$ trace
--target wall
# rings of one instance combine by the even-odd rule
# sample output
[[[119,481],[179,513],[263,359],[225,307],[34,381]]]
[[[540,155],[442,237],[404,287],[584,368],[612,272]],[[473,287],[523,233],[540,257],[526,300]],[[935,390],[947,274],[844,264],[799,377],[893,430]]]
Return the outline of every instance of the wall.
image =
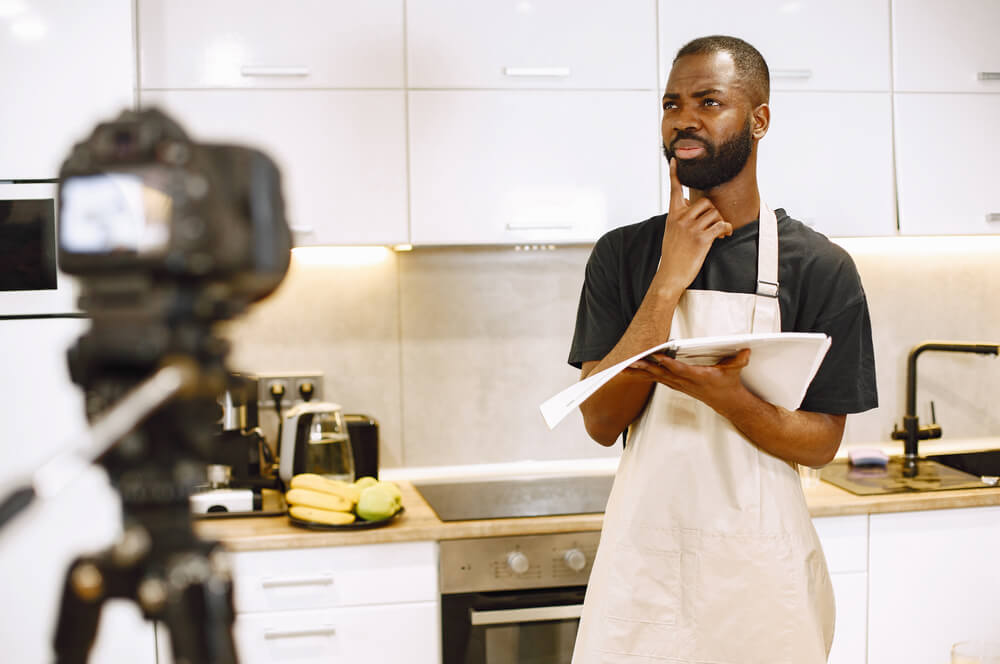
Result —
[[[587,438],[578,412],[550,433],[536,410],[539,403],[577,379],[579,373],[565,363],[589,246],[526,251],[508,247],[416,250],[408,253],[386,253],[381,261],[365,265],[338,266],[309,264],[298,252],[287,280],[274,295],[228,329],[234,343],[233,366],[254,371],[319,369],[325,373],[326,398],[341,403],[347,411],[373,414],[381,423],[383,467],[418,466],[617,456],[621,447],[603,448]],[[1000,237],[944,238],[874,238],[840,241],[855,257],[870,301],[881,407],[849,418],[845,441],[847,445],[886,440],[903,413],[907,349],[926,339],[1000,341]],[[926,423],[932,399],[946,439],[1000,435],[1000,415],[993,406],[1000,391],[1000,361],[979,356],[927,353],[919,359],[919,414]]]

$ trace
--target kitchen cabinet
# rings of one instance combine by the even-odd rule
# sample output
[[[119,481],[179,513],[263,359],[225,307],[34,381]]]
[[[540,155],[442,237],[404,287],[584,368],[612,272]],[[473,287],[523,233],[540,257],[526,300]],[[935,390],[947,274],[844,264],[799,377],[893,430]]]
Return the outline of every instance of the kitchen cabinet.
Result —
[[[1000,126],[996,121],[1000,114],[1000,94],[954,94],[911,93],[895,95],[896,126],[896,149],[900,226],[903,234],[977,234],[1000,233],[1000,189],[995,187],[1000,171],[995,155],[1000,151]]]
[[[771,126],[758,146],[758,180],[763,199],[772,209],[783,206],[788,214],[828,236],[861,236],[894,235],[897,231],[892,158],[892,116],[890,92],[771,92]],[[664,191],[669,193],[669,185],[664,182]]]
[[[867,629],[868,515],[850,515],[852,516],[814,518],[813,523],[822,544],[835,593],[836,607],[836,624],[834,640],[828,662],[832,664],[863,664],[865,660],[866,633]]]
[[[633,0],[612,5],[598,0],[547,0],[540,2],[505,0],[472,3],[461,0],[408,0],[407,5],[407,61],[408,85],[412,88],[656,89],[656,0]]]
[[[212,142],[234,142],[258,147],[275,159],[281,171],[287,218],[297,245],[350,244],[392,244],[408,241],[407,217],[406,130],[404,91],[388,90],[180,90],[160,91],[142,90],[142,106],[157,106],[175,118],[195,139]]]
[[[837,2],[826,0],[766,0],[756,3],[748,3],[737,0],[715,0],[699,3],[696,10],[669,0],[659,0],[660,78],[664,84],[677,51],[690,40],[701,36],[722,34],[735,35],[747,41],[762,53],[770,69],[772,90],[886,91],[890,88],[889,0],[844,0]]]
[[[1000,506],[871,515],[870,520],[870,559],[869,568],[870,602],[868,638],[868,662],[904,662],[911,664],[939,664],[947,660],[952,643],[976,639],[1000,641],[1000,623],[997,619],[996,599],[1000,594],[1000,570],[997,565],[997,551],[1000,546]]]
[[[360,4],[343,0],[307,0],[286,5],[258,0],[213,0],[196,4],[138,0],[141,106],[158,106],[178,120],[199,141],[244,143],[264,150],[276,160],[281,170],[286,210],[295,245],[346,244],[351,245],[404,243],[408,241],[405,102],[403,60],[403,0],[374,0]]]
[[[57,178],[60,167],[75,143],[86,138],[97,123],[115,118],[122,110],[134,107],[135,79],[131,0],[108,0],[98,3],[82,3],[71,0],[34,0],[30,2],[9,2],[0,7],[0,87],[5,92],[5,101],[0,108],[0,180]]]
[[[661,158],[658,136],[658,95],[653,91],[411,91],[409,97],[411,239],[414,244],[445,245],[592,242],[609,228],[646,219],[659,211],[658,163]]]
[[[138,0],[139,55],[143,89],[280,88],[403,88],[403,0],[300,0],[290,3],[278,3],[268,0],[204,0],[194,4],[165,0]]]
[[[441,658],[440,635],[440,606],[438,579],[438,547],[435,541],[319,548],[230,553],[233,572],[236,615],[234,633],[240,661],[249,664],[291,662],[302,663],[373,661],[380,662],[403,661],[418,664],[438,664]],[[170,655],[161,648],[159,664],[170,664]]]
[[[1000,5],[994,0],[955,0],[946,4],[935,0],[894,0],[892,9],[894,66],[894,89],[899,92],[987,92],[1000,93],[1000,43],[997,39],[997,29],[1000,24]],[[953,125],[949,122],[945,127],[949,132]]]

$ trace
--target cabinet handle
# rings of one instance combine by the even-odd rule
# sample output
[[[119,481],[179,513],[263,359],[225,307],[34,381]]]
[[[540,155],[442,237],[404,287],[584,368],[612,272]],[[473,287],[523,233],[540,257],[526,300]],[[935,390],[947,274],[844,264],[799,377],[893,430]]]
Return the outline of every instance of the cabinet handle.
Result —
[[[770,71],[771,76],[772,78],[795,79],[807,79],[812,77],[813,73],[811,69],[775,69]]]
[[[986,216],[986,222],[993,223],[1000,222],[1000,213],[988,213]]]
[[[240,72],[242,76],[251,77],[304,77],[309,75],[310,71],[308,67],[280,67],[258,66],[242,66]]]
[[[321,627],[287,630],[264,630],[264,639],[295,638],[313,636],[332,636],[336,634],[336,629],[332,626],[319,626]]]
[[[988,72],[978,72],[978,79],[984,81],[1000,81],[1000,72]]]
[[[551,225],[541,224],[537,225],[527,224],[516,224],[506,223],[506,230],[513,231],[559,230],[564,231],[572,230],[574,227],[571,225]]]
[[[505,67],[503,71],[505,76],[516,77],[566,77],[570,76],[571,70],[567,67]]]
[[[332,585],[334,581],[333,577],[329,575],[324,576],[291,578],[269,579],[265,579],[261,581],[262,588],[271,588],[291,586],[318,585]]]
[[[537,607],[514,609],[504,609],[483,611],[475,610],[470,610],[470,624],[475,625],[497,625],[555,620],[561,620],[581,618],[583,604],[574,605]]]

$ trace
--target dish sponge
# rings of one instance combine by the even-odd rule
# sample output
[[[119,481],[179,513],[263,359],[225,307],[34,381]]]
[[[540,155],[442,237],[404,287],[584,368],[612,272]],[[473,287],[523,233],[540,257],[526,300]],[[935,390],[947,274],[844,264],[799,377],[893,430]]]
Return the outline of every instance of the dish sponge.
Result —
[[[852,448],[848,452],[849,461],[852,466],[875,467],[887,467],[889,459],[889,455],[877,448]]]

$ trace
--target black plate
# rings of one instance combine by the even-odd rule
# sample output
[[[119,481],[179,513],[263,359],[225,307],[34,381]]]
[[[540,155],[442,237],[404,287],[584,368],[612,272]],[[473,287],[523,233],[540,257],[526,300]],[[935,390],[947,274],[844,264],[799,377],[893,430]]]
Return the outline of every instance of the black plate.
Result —
[[[289,521],[294,525],[308,529],[319,530],[360,530],[378,527],[385,525],[391,522],[404,512],[405,508],[400,506],[400,509],[393,515],[385,519],[373,521],[368,521],[357,519],[353,522],[348,524],[326,524],[299,519],[294,517],[289,514]]]

